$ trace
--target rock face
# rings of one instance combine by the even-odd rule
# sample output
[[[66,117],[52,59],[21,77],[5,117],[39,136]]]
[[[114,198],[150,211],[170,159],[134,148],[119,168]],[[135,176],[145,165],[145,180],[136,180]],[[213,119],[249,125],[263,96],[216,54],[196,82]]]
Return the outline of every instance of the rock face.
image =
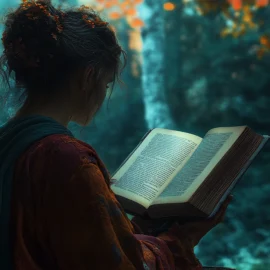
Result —
[[[270,30],[269,8],[254,11],[254,18],[259,21],[264,20],[263,24],[239,38],[228,37],[224,39],[219,35],[226,22],[221,14],[205,16],[199,16],[176,1],[170,1],[176,4],[174,11],[166,13],[162,19],[164,24],[164,33],[159,33],[163,43],[155,53],[160,54],[163,49],[163,57],[157,55],[156,60],[164,61],[159,80],[155,82],[155,77],[150,76],[147,80],[147,71],[152,72],[151,65],[158,70],[155,66],[152,49],[151,58],[146,67],[141,67],[145,77],[132,77],[130,64],[122,75],[126,85],[123,91],[116,88],[111,98],[109,109],[103,107],[93,123],[88,127],[82,128],[72,123],[70,127],[77,137],[93,145],[97,150],[109,169],[113,173],[119,165],[136,145],[149,127],[149,123],[155,123],[156,116],[155,112],[159,107],[154,102],[156,97],[160,102],[160,95],[167,115],[171,115],[167,122],[176,125],[178,130],[189,132],[202,136],[211,128],[221,126],[248,125],[260,133],[270,135],[270,55],[266,53],[262,59],[258,59],[256,52],[259,44],[260,36]],[[270,170],[270,143],[253,164],[233,192],[234,198],[229,208],[224,223],[219,225],[201,241],[196,250],[199,259],[206,265],[217,265],[231,267],[241,270],[270,270],[270,184],[269,180]],[[14,111],[14,99],[12,91],[4,110],[1,102],[0,124],[5,123]],[[117,34],[121,42],[126,49],[130,60],[135,53],[128,48],[128,29]],[[152,110],[145,107],[146,94],[152,94]],[[147,82],[150,88],[154,86],[159,87],[153,90],[161,89],[162,93],[147,91]],[[9,5],[10,1],[1,1],[0,6]],[[150,26],[144,34],[152,35]],[[0,84],[0,94],[4,93],[3,84]],[[147,47],[143,56],[147,59]],[[145,40],[151,41],[150,37],[144,36]],[[150,119],[150,110],[154,119]],[[160,44],[155,40],[155,44]]]

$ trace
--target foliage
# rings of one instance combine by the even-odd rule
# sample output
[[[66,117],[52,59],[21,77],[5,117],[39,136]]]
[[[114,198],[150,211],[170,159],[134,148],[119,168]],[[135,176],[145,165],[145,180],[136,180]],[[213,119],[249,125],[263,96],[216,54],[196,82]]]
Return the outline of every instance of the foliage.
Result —
[[[218,126],[248,125],[263,134],[269,134],[270,116],[269,104],[270,100],[269,90],[270,86],[270,53],[268,55],[270,26],[269,6],[261,6],[263,1],[248,0],[244,1],[210,0],[173,0],[164,2],[166,43],[165,52],[164,72],[166,95],[173,119],[177,124],[177,129],[202,136],[211,128]],[[109,110],[106,109],[107,101],[91,126],[82,129],[71,123],[71,128],[77,137],[93,145],[100,155],[111,172],[114,172],[129,153],[137,144],[146,131],[144,115],[143,92],[141,88],[141,52],[143,44],[142,28],[144,24],[136,10],[141,1],[129,0],[102,0],[96,1],[86,0],[85,5],[95,6],[107,16],[114,26],[121,43],[128,53],[129,63],[123,75],[126,86],[123,90],[115,89],[109,105]],[[212,231],[200,244],[197,250],[199,259],[206,265],[221,265],[236,267],[237,270],[257,270],[270,268],[269,262],[270,238],[270,216],[269,207],[270,203],[269,168],[270,155],[269,146],[249,170],[234,191],[234,200],[229,208],[225,222]],[[6,121],[6,115],[0,115],[0,121]]]
[[[252,269],[250,270],[263,270],[270,269],[270,263],[268,264],[263,264],[265,263],[261,264],[257,264],[253,265]]]

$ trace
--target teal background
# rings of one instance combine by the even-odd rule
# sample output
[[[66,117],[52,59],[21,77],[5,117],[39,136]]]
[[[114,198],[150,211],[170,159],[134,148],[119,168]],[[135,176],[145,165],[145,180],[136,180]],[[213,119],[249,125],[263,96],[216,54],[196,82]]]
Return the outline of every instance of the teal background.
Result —
[[[257,56],[261,36],[269,33],[270,7],[253,11],[254,22],[264,21],[254,29],[247,29],[244,35],[236,38],[229,36],[223,38],[219,35],[229,22],[219,11],[203,16],[196,13],[193,5],[177,0],[169,1],[177,5],[173,11],[164,11],[163,7],[164,1],[145,0],[143,4],[137,7],[139,16],[146,24],[141,30],[141,41],[143,45],[141,50],[131,49],[129,33],[132,29],[125,19],[109,20],[115,27],[121,44],[127,52],[129,61],[122,78],[126,85],[121,87],[117,85],[110,99],[105,101],[103,106],[90,125],[83,128],[73,123],[70,124],[70,128],[78,138],[92,145],[97,151],[112,174],[149,129],[155,127],[172,128],[202,136],[213,127],[248,125],[259,133],[270,135],[270,100],[269,96],[270,84],[270,58],[267,52],[260,60]],[[203,264],[233,267],[240,270],[270,270],[270,190],[269,145],[250,168],[233,192],[234,198],[228,209],[225,221],[210,232],[196,248],[196,254]],[[20,105],[17,91],[8,91],[2,81],[0,87],[1,100],[0,107],[0,124],[4,124],[14,113]],[[18,0],[1,0],[0,5],[1,16],[5,15],[9,8],[18,5]],[[66,5],[80,5],[88,1],[64,1]],[[109,17],[109,9],[104,14]],[[0,23],[0,32],[4,26]]]

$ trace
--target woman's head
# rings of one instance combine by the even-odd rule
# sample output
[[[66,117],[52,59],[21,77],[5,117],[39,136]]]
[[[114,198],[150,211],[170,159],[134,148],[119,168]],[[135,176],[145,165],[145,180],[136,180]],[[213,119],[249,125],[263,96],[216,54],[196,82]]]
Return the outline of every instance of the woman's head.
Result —
[[[94,11],[84,6],[76,10],[63,11],[54,7],[48,0],[33,1],[24,0],[18,9],[8,15],[6,21],[3,36],[4,53],[1,59],[2,71],[9,75],[14,72],[16,84],[25,89],[27,98],[25,106],[34,102],[38,99],[49,100],[70,98],[72,102],[72,119],[78,122],[88,122],[92,116],[102,103],[106,94],[106,86],[110,83],[114,84],[115,80],[119,79],[119,74],[121,70],[121,54],[125,57],[125,53],[118,43],[114,31]]]

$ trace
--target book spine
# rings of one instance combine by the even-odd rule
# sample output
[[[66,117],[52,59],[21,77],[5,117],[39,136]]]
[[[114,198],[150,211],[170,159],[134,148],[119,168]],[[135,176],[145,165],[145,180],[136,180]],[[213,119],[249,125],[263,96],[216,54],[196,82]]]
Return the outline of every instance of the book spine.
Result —
[[[139,142],[137,146],[135,148],[122,163],[114,173],[115,174],[111,174],[113,175],[112,178],[113,180],[113,177],[120,169],[128,160],[136,150],[141,144],[150,133],[153,129],[151,129],[147,131]]]

